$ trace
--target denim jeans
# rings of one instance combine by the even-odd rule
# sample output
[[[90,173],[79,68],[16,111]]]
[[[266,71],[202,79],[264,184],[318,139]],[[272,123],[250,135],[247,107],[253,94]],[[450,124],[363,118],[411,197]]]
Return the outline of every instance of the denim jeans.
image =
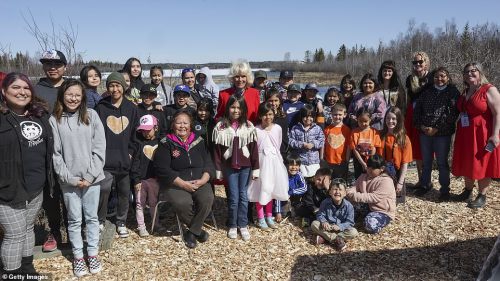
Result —
[[[250,167],[247,167],[239,169],[225,168],[224,175],[228,183],[229,187],[228,214],[228,228],[240,227],[240,228],[248,226],[248,219],[247,215],[248,209],[248,199],[247,192],[250,175],[251,171]]]
[[[87,236],[87,252],[89,256],[95,256],[98,254],[99,246],[99,224],[97,212],[99,203],[100,185],[98,183],[85,188],[81,188],[69,185],[61,185],[64,200],[68,213],[68,234],[71,242],[73,254],[75,259],[79,259],[83,258],[83,241],[81,233],[82,217],[82,209],[85,220]]]
[[[421,182],[422,186],[428,187],[430,186],[431,178],[433,155],[435,152],[439,174],[440,193],[449,193],[450,177],[450,168],[448,162],[448,158],[451,142],[451,136],[428,136],[421,133],[420,136],[420,141],[423,164]]]

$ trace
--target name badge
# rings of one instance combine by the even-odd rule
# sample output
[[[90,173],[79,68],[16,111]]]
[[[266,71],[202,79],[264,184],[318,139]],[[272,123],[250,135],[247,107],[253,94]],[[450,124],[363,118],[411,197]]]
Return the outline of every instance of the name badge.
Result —
[[[467,113],[462,112],[464,113],[461,113],[461,118],[460,116],[461,122],[461,126],[464,127],[468,127],[469,125],[469,118],[467,114]]]

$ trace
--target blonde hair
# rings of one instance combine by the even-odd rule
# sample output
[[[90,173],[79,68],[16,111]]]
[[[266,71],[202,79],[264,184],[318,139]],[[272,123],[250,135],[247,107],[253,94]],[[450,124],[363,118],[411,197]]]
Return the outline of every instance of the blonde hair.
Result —
[[[233,84],[233,77],[239,75],[246,76],[247,80],[247,84],[246,87],[248,88],[252,86],[253,85],[254,77],[252,70],[249,64],[246,60],[240,59],[237,60],[232,62],[231,65],[228,76],[227,76],[230,83]]]
[[[467,68],[471,66],[475,68],[479,71],[480,77],[480,84],[481,86],[487,84],[489,84],[489,82],[486,77],[483,71],[483,68],[481,64],[477,62],[473,62],[466,64],[463,69],[463,74]],[[470,86],[466,83],[465,78],[463,81],[465,89],[468,90]],[[463,75],[465,75],[464,73]]]
[[[425,63],[424,69],[428,71],[428,69],[429,71],[431,66],[430,59],[427,53],[422,51],[417,51],[412,54],[412,59],[413,59],[417,56],[421,56]]]

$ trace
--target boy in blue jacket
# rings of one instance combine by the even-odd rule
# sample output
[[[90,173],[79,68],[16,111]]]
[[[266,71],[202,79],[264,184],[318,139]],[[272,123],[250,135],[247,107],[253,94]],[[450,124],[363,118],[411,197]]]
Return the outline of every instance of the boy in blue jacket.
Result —
[[[311,225],[312,230],[316,235],[316,244],[323,244],[325,240],[332,244],[338,251],[342,251],[346,249],[347,246],[344,239],[351,239],[358,235],[357,231],[354,227],[354,209],[351,203],[343,198],[346,196],[346,186],[344,180],[340,179],[333,179],[330,184],[330,187],[328,191],[329,198],[322,201],[319,210],[316,214],[316,219]]]
[[[301,206],[302,202],[302,196],[306,193],[307,189],[307,185],[305,180],[300,171],[300,167],[301,163],[300,157],[296,154],[290,154],[286,156],[285,163],[288,171],[289,185],[288,195],[290,196],[289,201],[283,201],[275,200],[274,205],[275,221],[279,223],[283,220],[283,213],[288,213],[283,210],[288,209],[293,214],[297,213],[297,209]]]

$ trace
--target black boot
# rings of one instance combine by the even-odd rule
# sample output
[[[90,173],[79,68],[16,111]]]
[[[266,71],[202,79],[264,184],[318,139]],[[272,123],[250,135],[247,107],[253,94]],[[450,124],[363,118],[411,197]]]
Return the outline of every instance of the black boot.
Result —
[[[191,249],[195,248],[197,246],[197,242],[196,238],[194,234],[188,230],[189,231],[184,232],[184,241],[186,246]]]
[[[453,200],[459,202],[469,202],[471,199],[472,194],[472,190],[467,189],[463,188],[465,189],[459,194],[453,197]]]
[[[33,274],[37,274],[35,267],[34,269],[33,260],[33,254],[32,256],[22,257],[20,272],[25,273]]]
[[[416,189],[414,194],[419,197],[423,196],[429,192],[432,188],[433,187],[427,186],[422,185],[420,188]]]
[[[479,193],[476,198],[476,199],[468,203],[467,207],[474,209],[481,208],[486,204],[486,195],[482,194]]]

